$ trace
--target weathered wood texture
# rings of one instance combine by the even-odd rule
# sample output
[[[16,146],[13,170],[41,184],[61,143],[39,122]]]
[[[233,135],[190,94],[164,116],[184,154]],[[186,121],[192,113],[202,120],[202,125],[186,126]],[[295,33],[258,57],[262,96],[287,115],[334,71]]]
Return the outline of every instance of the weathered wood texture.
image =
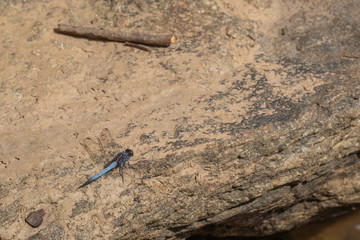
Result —
[[[0,145],[0,237],[6,239],[181,239],[196,235],[231,236],[263,236],[294,228],[322,216],[329,217],[338,209],[354,209],[360,205],[360,61],[360,5],[359,1],[255,1],[189,1],[71,1],[60,1],[0,2],[1,19],[7,23],[0,25],[2,42],[0,66],[2,72],[0,101],[2,121]],[[118,28],[142,32],[173,32],[180,39],[167,48],[157,48],[149,52],[135,50],[113,42],[102,42],[54,34],[51,28],[64,19],[71,24],[85,26],[92,22],[94,26],[114,30]],[[114,154],[127,148],[134,150],[130,169],[124,169],[124,184],[118,172],[103,177],[80,191],[79,185],[102,168]],[[42,208],[46,213],[41,226],[36,229],[27,226],[24,220],[29,213]]]

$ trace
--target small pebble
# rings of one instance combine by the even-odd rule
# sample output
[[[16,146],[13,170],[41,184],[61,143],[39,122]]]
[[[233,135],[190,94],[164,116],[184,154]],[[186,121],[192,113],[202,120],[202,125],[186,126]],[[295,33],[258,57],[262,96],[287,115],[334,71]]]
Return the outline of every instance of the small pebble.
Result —
[[[233,38],[234,39],[238,37],[238,35],[235,28],[232,26],[227,26],[225,30],[226,31],[226,35],[230,38]]]
[[[44,209],[40,209],[40,210],[33,212],[32,212],[26,217],[25,221],[31,226],[35,228],[35,227],[39,227],[42,223],[44,215],[45,217],[45,213]]]

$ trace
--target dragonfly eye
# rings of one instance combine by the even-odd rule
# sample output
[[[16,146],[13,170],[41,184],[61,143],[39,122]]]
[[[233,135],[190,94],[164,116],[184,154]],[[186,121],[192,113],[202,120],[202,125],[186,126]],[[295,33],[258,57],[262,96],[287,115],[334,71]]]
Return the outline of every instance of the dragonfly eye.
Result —
[[[132,150],[130,149],[126,149],[125,152],[126,153],[130,156],[133,156],[134,155]]]

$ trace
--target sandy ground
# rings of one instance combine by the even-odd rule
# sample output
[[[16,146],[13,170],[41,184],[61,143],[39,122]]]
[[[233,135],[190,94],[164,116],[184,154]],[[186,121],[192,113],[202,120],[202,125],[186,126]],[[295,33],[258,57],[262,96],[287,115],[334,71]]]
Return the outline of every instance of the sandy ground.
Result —
[[[0,171],[1,193],[5,197],[0,204],[6,217],[1,216],[2,222],[0,236],[6,239],[15,238],[23,239],[37,232],[22,221],[30,211],[40,208],[47,208],[46,223],[68,219],[75,202],[97,197],[91,194],[86,196],[75,189],[89,176],[102,168],[101,159],[88,153],[81,144],[89,146],[94,152],[98,151],[97,138],[103,133],[102,141],[109,156],[130,147],[136,153],[132,163],[142,160],[159,161],[167,156],[191,151],[200,152],[210,143],[237,138],[242,134],[231,129],[231,124],[238,123],[237,129],[246,129],[258,126],[269,121],[286,117],[286,112],[295,104],[304,102],[304,96],[313,94],[316,87],[330,81],[333,74],[311,67],[311,71],[296,62],[281,63],[285,57],[301,59],[311,65],[327,57],[322,54],[330,49],[315,48],[323,42],[311,42],[305,37],[315,33],[305,31],[296,25],[310,26],[319,22],[318,29],[322,27],[323,19],[311,18],[305,10],[299,11],[303,4],[278,1],[188,1],[151,3],[140,1],[0,1],[0,73],[0,134]],[[177,41],[168,48],[153,48],[150,53],[125,46],[121,43],[91,40],[58,34],[53,31],[59,23],[96,27],[111,30],[122,29],[155,33],[169,33],[177,35]],[[333,10],[331,6],[311,4],[307,8],[317,8],[325,15]],[[116,178],[110,177],[103,180],[104,191],[111,191]],[[94,230],[100,236],[107,236],[112,230],[103,226]],[[335,16],[328,16],[333,27],[341,29],[346,19],[340,24]],[[344,48],[342,54],[352,62],[357,52],[349,52]],[[125,177],[125,187],[132,182],[135,175],[131,170]],[[103,204],[114,200],[109,194],[102,199]],[[78,230],[70,223],[68,235]],[[12,202],[13,196],[17,196],[18,201]],[[96,216],[98,222],[105,220]]]
[[[215,26],[222,31],[213,36],[211,26],[193,26],[200,28],[197,32],[186,23],[184,27],[193,31],[175,32],[179,40],[169,48],[155,49],[150,53],[126,47],[119,43],[95,41],[55,34],[53,30],[60,23],[71,23],[77,25],[92,26],[91,22],[96,22],[97,27],[106,27],[110,30],[116,29],[110,16],[99,16],[98,12],[114,14],[121,10],[121,5],[112,7],[106,2],[81,2],[36,1],[31,3],[23,2],[3,2],[1,17],[2,34],[1,65],[2,79],[1,86],[2,140],[1,138],[2,166],[7,174],[1,174],[1,181],[5,182],[23,178],[27,173],[45,168],[60,167],[53,164],[75,167],[71,164],[86,155],[79,143],[85,137],[98,135],[103,128],[108,128],[121,146],[136,148],[136,155],[142,154],[145,159],[152,160],[163,157],[166,152],[151,151],[151,145],[141,141],[141,135],[151,136],[150,141],[156,141],[160,147],[179,137],[174,135],[174,129],[191,121],[202,125],[203,117],[224,120],[230,123],[242,121],[251,117],[252,98],[264,91],[260,89],[253,90],[248,89],[257,84],[249,75],[244,77],[249,79],[241,84],[244,89],[241,93],[244,99],[229,111],[223,106],[212,106],[208,103],[216,102],[206,97],[227,92],[235,80],[244,76],[240,73],[246,69],[245,64],[256,63],[257,67],[264,70],[270,83],[274,86],[274,92],[296,100],[297,87],[310,91],[320,84],[319,80],[304,79],[300,85],[287,86],[285,92],[282,88],[282,81],[286,81],[286,75],[269,70],[281,67],[270,63],[257,63],[253,58],[256,51],[253,40],[246,35],[256,31],[257,21],[264,21],[266,26],[264,19],[274,21],[282,17],[281,10],[277,15],[273,15],[274,11],[266,6],[234,2],[207,3],[206,7],[217,11],[230,13],[243,21],[244,29],[222,26]],[[205,130],[185,135],[181,140],[205,137],[220,139],[229,138],[228,134],[215,134],[211,137]],[[132,29],[172,33],[171,23],[167,26],[156,24]],[[268,109],[264,106],[257,110],[256,114],[269,114],[274,109]],[[119,19],[120,28],[133,25],[130,20],[122,23]],[[210,24],[212,19],[208,20],[193,16],[192,22],[200,19],[204,22]],[[145,21],[153,16],[149,10],[141,20]],[[206,35],[199,41],[195,36],[200,33]],[[271,7],[281,9],[279,3],[274,2]],[[210,112],[207,108],[217,108],[221,111]],[[164,18],[156,19],[160,23],[168,19]],[[213,53],[207,47],[214,47]],[[127,8],[138,6],[134,3]],[[259,15],[259,6],[263,12]]]

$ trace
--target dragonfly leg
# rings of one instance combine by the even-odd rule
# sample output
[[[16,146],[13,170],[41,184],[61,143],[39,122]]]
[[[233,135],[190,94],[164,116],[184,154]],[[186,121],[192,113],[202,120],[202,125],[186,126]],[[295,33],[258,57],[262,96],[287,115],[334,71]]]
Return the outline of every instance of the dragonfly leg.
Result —
[[[122,177],[122,181],[124,184],[123,170],[122,166],[119,166],[119,170],[120,176]]]
[[[123,168],[127,167],[125,165],[126,161],[125,161],[121,163],[121,167]]]

